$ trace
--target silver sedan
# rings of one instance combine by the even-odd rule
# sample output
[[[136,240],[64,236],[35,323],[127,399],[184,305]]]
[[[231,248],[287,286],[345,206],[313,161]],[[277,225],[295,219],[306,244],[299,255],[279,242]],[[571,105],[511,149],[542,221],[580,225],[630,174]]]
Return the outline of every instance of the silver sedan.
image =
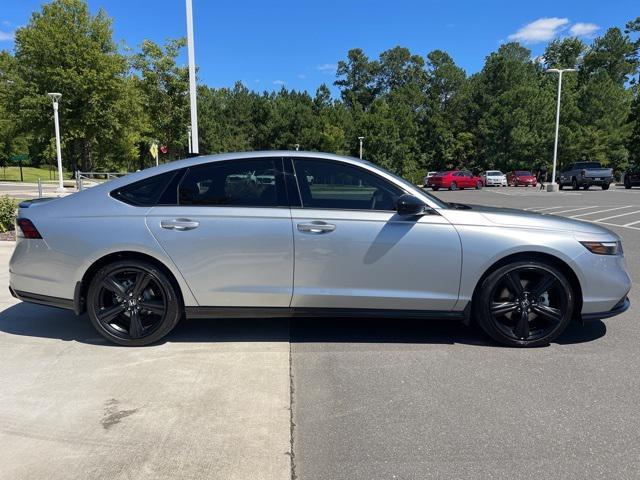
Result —
[[[70,309],[79,315],[86,311],[94,327],[106,338],[121,345],[143,345],[155,342],[169,333],[183,316],[194,318],[310,316],[443,318],[478,323],[490,337],[507,346],[535,346],[547,344],[560,335],[571,320],[593,320],[612,316],[627,310],[630,284],[619,236],[595,224],[528,212],[445,203],[400,178],[368,162],[332,155],[307,152],[269,151],[208,156],[179,161],[131,174],[64,198],[21,203],[17,224],[18,240],[10,264],[10,289],[21,300]]]

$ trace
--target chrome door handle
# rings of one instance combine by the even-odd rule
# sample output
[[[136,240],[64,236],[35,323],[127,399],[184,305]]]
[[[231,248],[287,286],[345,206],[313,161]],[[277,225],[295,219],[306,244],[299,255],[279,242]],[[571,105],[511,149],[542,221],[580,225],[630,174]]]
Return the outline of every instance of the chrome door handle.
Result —
[[[167,220],[163,220],[160,222],[160,226],[165,229],[172,230],[183,231],[195,229],[199,226],[199,222],[188,219],[182,218]]]
[[[297,224],[297,228],[300,232],[304,232],[318,234],[330,233],[336,229],[336,225],[326,223],[321,221],[315,221],[308,224],[302,223]]]

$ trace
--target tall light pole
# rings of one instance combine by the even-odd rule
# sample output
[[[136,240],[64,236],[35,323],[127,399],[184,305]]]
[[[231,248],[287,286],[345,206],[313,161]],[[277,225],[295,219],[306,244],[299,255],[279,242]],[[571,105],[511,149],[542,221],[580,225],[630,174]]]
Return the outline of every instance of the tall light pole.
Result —
[[[363,157],[363,139],[366,137],[362,136],[360,136],[358,137],[359,141],[359,158],[362,159]]]
[[[63,95],[59,93],[48,93],[47,95],[51,98],[53,103],[56,144],[57,161],[59,186],[56,190],[58,192],[64,192],[63,179],[62,161],[61,154],[61,145],[59,123],[58,109],[60,97]]]
[[[572,68],[564,69],[558,69],[555,68],[546,70],[546,73],[559,73],[558,82],[557,105],[555,131],[554,152],[552,174],[552,181],[547,187],[547,191],[553,192],[558,190],[558,186],[556,182],[557,153],[558,147],[560,112],[561,100],[562,82],[562,77],[564,72],[574,72],[577,70]]]
[[[191,154],[192,152],[192,131],[191,126],[189,126],[187,127],[188,137],[188,153]]]
[[[195,64],[194,40],[193,27],[193,17],[192,0],[186,0],[187,33],[188,49],[189,79],[190,96],[191,116],[191,133],[192,153],[199,154],[198,124],[197,113],[196,79]]]

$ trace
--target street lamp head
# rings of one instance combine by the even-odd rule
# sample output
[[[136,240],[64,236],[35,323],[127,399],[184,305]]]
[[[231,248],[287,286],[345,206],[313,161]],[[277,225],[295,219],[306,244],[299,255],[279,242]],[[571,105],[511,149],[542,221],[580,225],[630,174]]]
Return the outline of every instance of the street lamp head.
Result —
[[[61,93],[47,93],[47,94],[53,101],[54,102],[58,102],[62,95]]]
[[[568,68],[562,69],[553,68],[545,70],[545,73],[556,73],[573,72],[578,71],[574,68]]]
[[[363,136],[359,136],[358,139],[362,141],[365,137]]]

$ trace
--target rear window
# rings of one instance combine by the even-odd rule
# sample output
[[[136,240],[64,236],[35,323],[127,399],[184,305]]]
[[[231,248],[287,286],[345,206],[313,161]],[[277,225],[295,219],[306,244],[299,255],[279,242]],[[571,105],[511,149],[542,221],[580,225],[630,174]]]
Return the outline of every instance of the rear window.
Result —
[[[139,206],[155,206],[165,190],[174,178],[178,172],[176,171],[171,171],[148,178],[117,189],[111,192],[111,196],[130,205]]]
[[[486,175],[491,176],[501,176],[502,174],[502,172],[498,171],[488,171],[487,170]]]
[[[580,163],[576,163],[575,167],[579,169],[598,169],[602,168],[601,164],[598,162],[584,162]]]

